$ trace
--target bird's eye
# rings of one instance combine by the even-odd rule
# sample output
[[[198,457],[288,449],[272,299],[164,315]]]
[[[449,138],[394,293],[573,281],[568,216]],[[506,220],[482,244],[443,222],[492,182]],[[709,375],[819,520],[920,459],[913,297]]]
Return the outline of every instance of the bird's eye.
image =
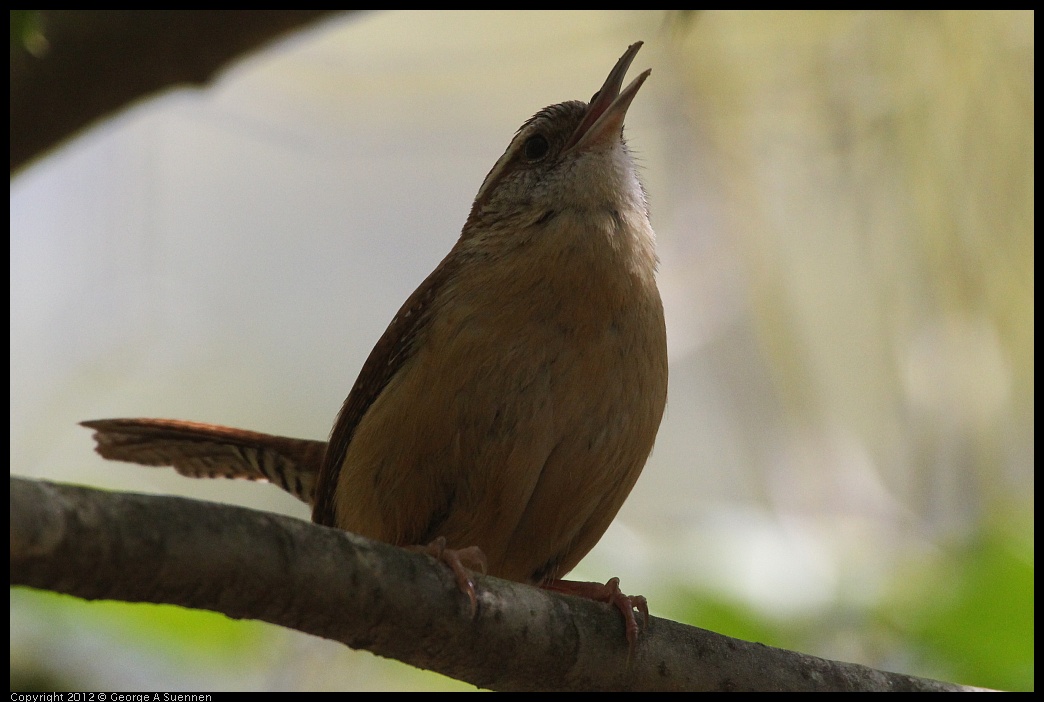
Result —
[[[546,157],[550,149],[549,143],[545,137],[539,133],[528,138],[523,145],[523,154],[526,160],[530,162],[536,162]]]

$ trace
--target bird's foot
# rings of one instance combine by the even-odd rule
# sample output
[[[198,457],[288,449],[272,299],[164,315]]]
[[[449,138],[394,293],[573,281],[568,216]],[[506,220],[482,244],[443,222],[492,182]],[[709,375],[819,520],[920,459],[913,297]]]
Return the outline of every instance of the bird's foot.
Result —
[[[635,615],[635,609],[642,613],[644,621],[643,626],[648,627],[649,612],[646,598],[640,595],[628,596],[621,591],[619,578],[614,577],[604,584],[596,582],[571,581],[555,579],[540,585],[545,589],[610,604],[616,607],[623,615],[629,650],[633,652],[638,638],[639,629]]]
[[[443,537],[439,537],[426,545],[409,546],[408,550],[424,553],[446,564],[454,574],[459,588],[469,599],[472,619],[477,615],[477,593],[473,575],[476,570],[485,574],[487,569],[487,563],[485,555],[479,547],[473,546],[461,549],[451,549],[447,547],[447,540]]]

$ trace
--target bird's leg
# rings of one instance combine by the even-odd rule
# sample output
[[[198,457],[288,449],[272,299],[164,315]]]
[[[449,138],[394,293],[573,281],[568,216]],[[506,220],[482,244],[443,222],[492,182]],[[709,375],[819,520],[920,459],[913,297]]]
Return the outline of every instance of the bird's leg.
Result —
[[[572,581],[556,579],[540,584],[541,588],[613,605],[622,613],[624,619],[626,635],[630,650],[633,651],[638,637],[639,629],[634,613],[635,608],[642,613],[644,621],[643,626],[648,627],[649,614],[646,597],[640,595],[628,596],[621,591],[619,577],[614,577],[604,584],[596,582]]]
[[[426,554],[446,564],[454,573],[459,588],[469,599],[472,619],[477,615],[477,594],[473,574],[477,570],[485,574],[487,570],[487,563],[485,555],[479,547],[473,546],[461,549],[448,549],[446,539],[440,536],[428,544],[406,547],[409,550]]]

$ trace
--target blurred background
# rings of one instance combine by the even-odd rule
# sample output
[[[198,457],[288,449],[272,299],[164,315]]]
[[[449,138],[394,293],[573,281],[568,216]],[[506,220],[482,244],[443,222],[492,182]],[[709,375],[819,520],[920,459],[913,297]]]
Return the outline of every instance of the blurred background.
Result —
[[[452,247],[482,180],[521,123],[545,104],[590,97],[629,42],[646,41],[631,70],[654,69],[628,114],[626,136],[641,162],[658,238],[671,367],[668,408],[652,458],[614,525],[572,576],[597,581],[620,575],[625,591],[647,595],[653,614],[746,639],[900,672],[1004,689],[1033,689],[1034,352],[1034,16],[1028,12],[677,12],[386,12],[351,15],[317,24],[236,63],[209,87],[168,91],[120,113],[18,174],[11,182],[11,473],[118,490],[185,495],[308,517],[308,509],[273,486],[180,478],[173,471],[106,462],[95,455],[81,419],[144,416],[190,419],[323,440],[365,357],[403,300]],[[289,630],[171,607],[90,602],[18,588],[11,591],[11,688],[30,690],[236,690],[471,689],[467,685]]]

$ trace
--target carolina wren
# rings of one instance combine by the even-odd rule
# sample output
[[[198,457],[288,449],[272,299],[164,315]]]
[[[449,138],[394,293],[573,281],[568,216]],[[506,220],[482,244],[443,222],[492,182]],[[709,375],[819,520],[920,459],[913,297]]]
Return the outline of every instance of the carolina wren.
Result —
[[[336,420],[328,444],[175,420],[123,419],[83,422],[96,431],[97,450],[103,457],[152,465],[168,465],[191,477],[231,477],[272,481],[313,506],[313,521],[398,545],[424,544],[443,537],[450,550],[477,546],[485,556],[490,575],[545,586],[570,571],[602,536],[634,485],[650,453],[665,406],[668,373],[664,316],[655,278],[657,260],[646,196],[621,131],[627,109],[651,70],[646,70],[621,91],[623,79],[640,43],[629,46],[589,105],[575,100],[546,107],[523,124],[483,182],[456,245],[400,309],[368,357]]]

